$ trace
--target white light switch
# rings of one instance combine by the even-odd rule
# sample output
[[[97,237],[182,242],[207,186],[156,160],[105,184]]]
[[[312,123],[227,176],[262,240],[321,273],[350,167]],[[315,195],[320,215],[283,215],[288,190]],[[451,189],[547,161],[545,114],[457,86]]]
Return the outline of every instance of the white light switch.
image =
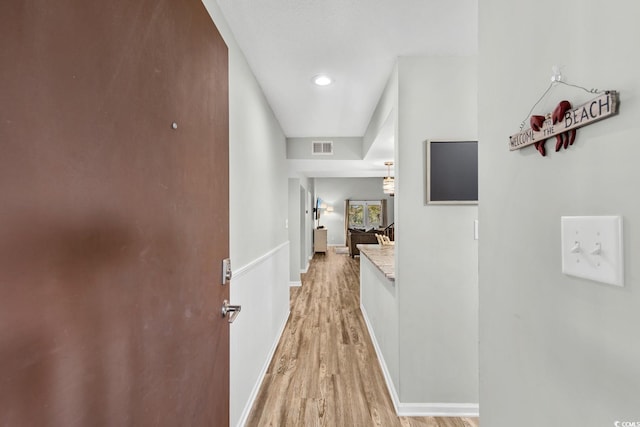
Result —
[[[624,286],[622,216],[562,216],[561,221],[562,270],[565,274],[618,286]]]

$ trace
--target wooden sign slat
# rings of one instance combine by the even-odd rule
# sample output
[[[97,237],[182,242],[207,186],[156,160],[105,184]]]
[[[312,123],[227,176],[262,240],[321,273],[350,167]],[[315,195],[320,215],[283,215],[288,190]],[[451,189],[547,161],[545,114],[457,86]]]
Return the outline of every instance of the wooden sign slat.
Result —
[[[511,151],[523,148],[539,141],[543,141],[559,134],[588,125],[617,114],[618,112],[618,91],[608,91],[598,97],[572,110],[566,112],[563,121],[554,124],[550,116],[544,121],[543,125],[539,131],[534,131],[530,127],[509,137],[509,147]]]

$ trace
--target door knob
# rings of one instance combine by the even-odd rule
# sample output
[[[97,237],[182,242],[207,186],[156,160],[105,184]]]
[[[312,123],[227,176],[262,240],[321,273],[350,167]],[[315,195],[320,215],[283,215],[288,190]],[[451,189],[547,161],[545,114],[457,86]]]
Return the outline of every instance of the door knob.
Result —
[[[241,310],[241,305],[230,305],[228,301],[229,300],[224,300],[223,303],[221,311],[222,317],[226,317],[229,313],[231,313],[228,319],[229,324],[230,323],[234,323],[233,322]]]

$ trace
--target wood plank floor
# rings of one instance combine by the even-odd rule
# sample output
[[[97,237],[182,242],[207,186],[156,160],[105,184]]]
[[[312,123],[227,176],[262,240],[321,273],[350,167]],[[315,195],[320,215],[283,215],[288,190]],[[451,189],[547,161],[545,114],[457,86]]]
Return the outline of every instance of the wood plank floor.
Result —
[[[331,248],[326,255],[316,253],[307,273],[302,276],[302,287],[291,289],[291,314],[248,419],[247,426],[291,426],[364,427],[369,426],[402,427],[479,427],[478,418],[410,417],[397,417],[390,399],[378,360],[359,307],[359,259],[352,259],[346,254],[335,254]]]

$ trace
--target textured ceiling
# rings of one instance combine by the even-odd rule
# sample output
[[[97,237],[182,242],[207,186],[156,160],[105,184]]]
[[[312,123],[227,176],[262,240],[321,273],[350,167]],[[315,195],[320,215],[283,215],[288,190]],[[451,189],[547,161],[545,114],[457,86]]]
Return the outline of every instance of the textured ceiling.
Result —
[[[477,53],[477,0],[217,0],[233,32],[287,137],[315,137],[362,136],[398,56],[472,55]],[[311,82],[312,76],[325,72],[335,79],[335,83],[327,87],[316,87]]]

